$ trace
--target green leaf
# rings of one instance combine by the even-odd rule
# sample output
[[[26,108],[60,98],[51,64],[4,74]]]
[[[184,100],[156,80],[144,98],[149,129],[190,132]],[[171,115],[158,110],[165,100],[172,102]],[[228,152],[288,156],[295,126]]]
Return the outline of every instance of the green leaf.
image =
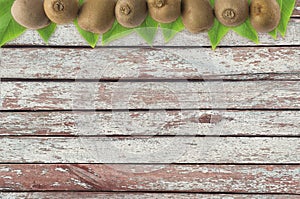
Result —
[[[87,41],[89,45],[93,48],[95,47],[99,39],[99,35],[94,33],[89,32],[84,30],[79,27],[77,19],[74,21],[74,25],[75,24],[78,31],[83,38]]]
[[[51,24],[44,28],[37,30],[39,34],[45,42],[46,43],[48,43],[49,40],[52,35],[55,31],[56,29],[56,25],[55,23],[51,23]]]
[[[84,2],[84,0],[79,0],[79,5],[81,6]]]
[[[256,44],[259,43],[258,34],[251,24],[250,21],[250,19],[247,19],[244,23],[239,26],[235,27],[232,28],[232,30],[239,34],[241,36],[247,38],[252,41],[256,43]]]
[[[26,28],[18,24],[13,18],[11,14],[11,7],[14,1],[15,0],[0,0],[0,47],[2,46],[6,43],[13,40],[23,34],[26,29]]]
[[[285,36],[288,24],[291,16],[293,12],[295,6],[296,0],[277,0],[281,6],[281,19],[279,24],[277,28],[278,32],[282,35],[283,38]],[[280,2],[281,1],[283,2]]]
[[[223,25],[216,19],[215,19],[213,27],[208,31],[208,33],[212,47],[213,49],[217,49],[216,48],[221,41],[223,37],[227,34],[230,29],[230,28],[227,27]]]
[[[135,31],[150,45],[152,45],[155,38],[156,33],[158,28],[158,22],[157,22],[150,17],[150,15],[148,15],[148,16],[145,20],[139,27],[135,28]]]
[[[273,38],[274,39],[276,40],[277,38],[277,29],[272,30],[274,31],[269,32],[269,36],[270,34]]]
[[[112,28],[107,32],[102,35],[102,44],[105,45],[110,42],[114,40],[120,39],[121,38],[127,35],[128,35],[134,31],[133,29],[126,28],[121,25],[116,21],[115,22]]]
[[[161,23],[160,22],[160,26],[162,29],[163,35],[166,43],[170,41],[177,33],[184,30],[185,28],[181,17],[179,17],[175,22],[167,24]]]

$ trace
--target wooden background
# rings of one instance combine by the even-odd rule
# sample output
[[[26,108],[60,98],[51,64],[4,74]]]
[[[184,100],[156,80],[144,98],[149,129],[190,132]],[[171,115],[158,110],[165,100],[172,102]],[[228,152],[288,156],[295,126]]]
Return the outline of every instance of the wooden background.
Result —
[[[206,34],[192,35],[186,32],[179,33],[168,45],[164,43],[160,32],[152,48],[135,34],[113,42],[106,47],[89,48],[73,26],[60,26],[48,45],[44,44],[37,33],[30,31],[1,49],[0,90],[0,198],[129,198],[178,198],[182,199],[205,198],[300,198],[300,192],[300,38],[300,1],[298,1],[285,38],[274,41],[269,35],[261,35],[261,45],[255,45],[233,33],[228,34],[216,51],[211,51]]]

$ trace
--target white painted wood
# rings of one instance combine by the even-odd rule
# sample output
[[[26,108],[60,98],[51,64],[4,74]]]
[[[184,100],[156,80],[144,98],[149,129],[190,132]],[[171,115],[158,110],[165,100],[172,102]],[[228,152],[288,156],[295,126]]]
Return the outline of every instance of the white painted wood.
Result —
[[[95,49],[76,49],[12,48],[8,48],[0,49],[1,53],[1,59],[0,78],[42,78],[57,79],[61,78],[74,79],[203,79],[207,80],[212,79],[252,79],[258,78],[267,79],[283,79],[299,79],[300,71],[300,47],[262,47],[254,48],[248,47],[246,48],[223,48],[213,51],[203,48],[157,48],[151,49],[129,48]],[[288,77],[278,75],[274,75],[274,73],[289,75]],[[260,74],[268,74],[266,75],[257,76]]]
[[[296,138],[273,138],[255,137],[251,138],[243,137],[180,137],[177,136],[173,137],[115,137],[111,138],[107,137],[79,137],[75,138],[65,137],[61,138],[49,137],[18,137],[12,138],[6,137],[0,138],[0,162],[11,163],[233,163],[263,163],[274,164],[278,163],[285,164],[295,163],[299,164],[300,160],[300,139]]]
[[[0,136],[10,135],[14,136],[21,135],[55,135],[59,136],[80,135],[98,136],[109,135],[216,135],[229,136],[233,135],[238,136],[300,136],[300,125],[299,121],[300,115],[300,111],[135,111],[131,112],[127,111],[119,112],[116,111],[112,112],[24,112],[4,112],[0,113]]]
[[[191,82],[183,81],[181,82],[62,82],[1,82],[1,88],[2,110],[17,110],[21,109],[40,110],[60,110],[64,109],[69,110],[87,109],[91,110],[100,109],[111,109],[115,110],[122,109],[205,109],[288,109],[300,109],[300,81],[277,81],[233,82]]]
[[[274,194],[265,195],[255,194],[205,194],[181,193],[105,193],[101,192],[97,193],[85,192],[55,192],[56,193],[50,192],[30,192],[16,193],[0,193],[1,199],[16,199],[14,198],[22,199],[39,199],[43,198],[52,199],[64,199],[70,197],[73,199],[83,199],[81,198],[90,199],[108,199],[106,198],[113,199],[170,199],[174,198],[179,199],[197,199],[201,198],[218,199],[288,199],[296,199],[300,198],[296,195]]]
[[[210,46],[209,40],[207,34],[208,33],[203,33],[194,35],[184,30],[182,33],[177,34],[173,40],[166,44],[163,39],[161,31],[159,31],[155,40],[154,45],[157,46]],[[87,46],[87,44],[77,31],[74,25],[68,25],[64,26],[58,26],[57,30],[49,42],[49,45],[68,46]],[[261,45],[300,45],[300,33],[299,29],[300,25],[300,19],[296,19],[292,19],[288,27],[288,31],[284,39],[280,38],[278,40],[274,40],[272,37],[267,34],[261,34],[260,39]],[[46,45],[41,39],[38,33],[34,31],[27,31],[24,35],[12,42],[8,43],[10,45]],[[110,43],[109,46],[150,46],[135,33],[128,36]],[[256,44],[246,39],[241,37],[237,34],[231,31],[224,39],[219,46],[235,46],[256,45]],[[99,42],[99,46],[101,46],[101,42]]]

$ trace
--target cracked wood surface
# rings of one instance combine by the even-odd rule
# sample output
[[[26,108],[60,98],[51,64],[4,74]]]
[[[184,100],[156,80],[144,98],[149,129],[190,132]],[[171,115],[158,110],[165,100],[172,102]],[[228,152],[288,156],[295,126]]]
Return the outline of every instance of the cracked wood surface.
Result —
[[[255,80],[259,79],[268,80],[300,79],[300,67],[299,63],[300,57],[300,47],[245,47],[241,48],[221,48],[214,51],[204,48],[148,48],[144,49],[140,48],[125,48],[97,49],[47,48],[43,49],[37,48],[6,48],[2,49],[0,75],[1,78],[42,79],[76,79],[74,80],[89,79],[119,80],[136,79],[142,80],[149,79],[200,79],[207,81],[212,79],[231,80]]]
[[[172,82],[121,82],[1,82],[1,93],[2,105],[1,110],[80,110],[84,109],[89,110],[109,109],[116,110],[143,109],[237,109],[294,109],[296,110],[300,108],[300,81],[275,81],[227,82],[219,81],[213,82],[209,81],[205,82],[190,82],[186,81]]]
[[[299,164],[300,160],[300,142],[299,138],[271,137],[220,137],[216,136],[210,137],[183,137],[179,136],[171,137],[149,137],[145,136],[117,137],[107,137],[102,137],[4,137],[0,138],[1,153],[0,156],[0,162],[17,163],[115,163],[221,163],[242,163],[295,164]]]
[[[61,136],[76,136],[80,135],[85,136],[126,135],[189,135],[209,135],[232,136],[300,136],[300,126],[299,121],[300,115],[300,111],[229,111],[225,110],[213,111],[194,111],[127,111],[97,112],[80,112],[76,111],[70,112],[4,112],[0,113],[0,136],[8,135],[13,136],[40,136],[44,135]]]
[[[116,164],[112,165],[108,164],[102,165],[92,164],[62,164],[44,165],[40,164],[32,165],[21,164],[17,165],[5,164],[0,166],[0,190],[9,191],[39,191],[43,190],[60,191],[71,191],[75,190],[80,191],[146,191],[173,192],[214,192],[241,193],[263,193],[300,194],[300,167],[295,165],[284,166],[278,165],[154,165],[120,165]],[[182,196],[186,198],[187,194]]]

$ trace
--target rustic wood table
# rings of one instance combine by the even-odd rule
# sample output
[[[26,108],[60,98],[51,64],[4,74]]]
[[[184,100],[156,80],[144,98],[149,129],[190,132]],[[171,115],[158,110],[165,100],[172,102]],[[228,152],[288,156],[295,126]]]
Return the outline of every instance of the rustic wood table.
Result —
[[[228,34],[216,51],[211,51],[206,34],[192,35],[187,32],[180,33],[170,43],[165,44],[160,34],[157,38],[153,47],[149,47],[135,34],[113,42],[106,47],[89,48],[73,26],[60,26],[48,45],[44,44],[36,32],[28,31],[21,37],[1,49],[0,88],[0,198],[113,198],[177,198],[181,199],[200,198],[300,198],[300,17],[300,0],[297,5],[290,23],[286,38],[275,41],[268,35],[261,35],[261,45],[255,45],[233,33]]]

